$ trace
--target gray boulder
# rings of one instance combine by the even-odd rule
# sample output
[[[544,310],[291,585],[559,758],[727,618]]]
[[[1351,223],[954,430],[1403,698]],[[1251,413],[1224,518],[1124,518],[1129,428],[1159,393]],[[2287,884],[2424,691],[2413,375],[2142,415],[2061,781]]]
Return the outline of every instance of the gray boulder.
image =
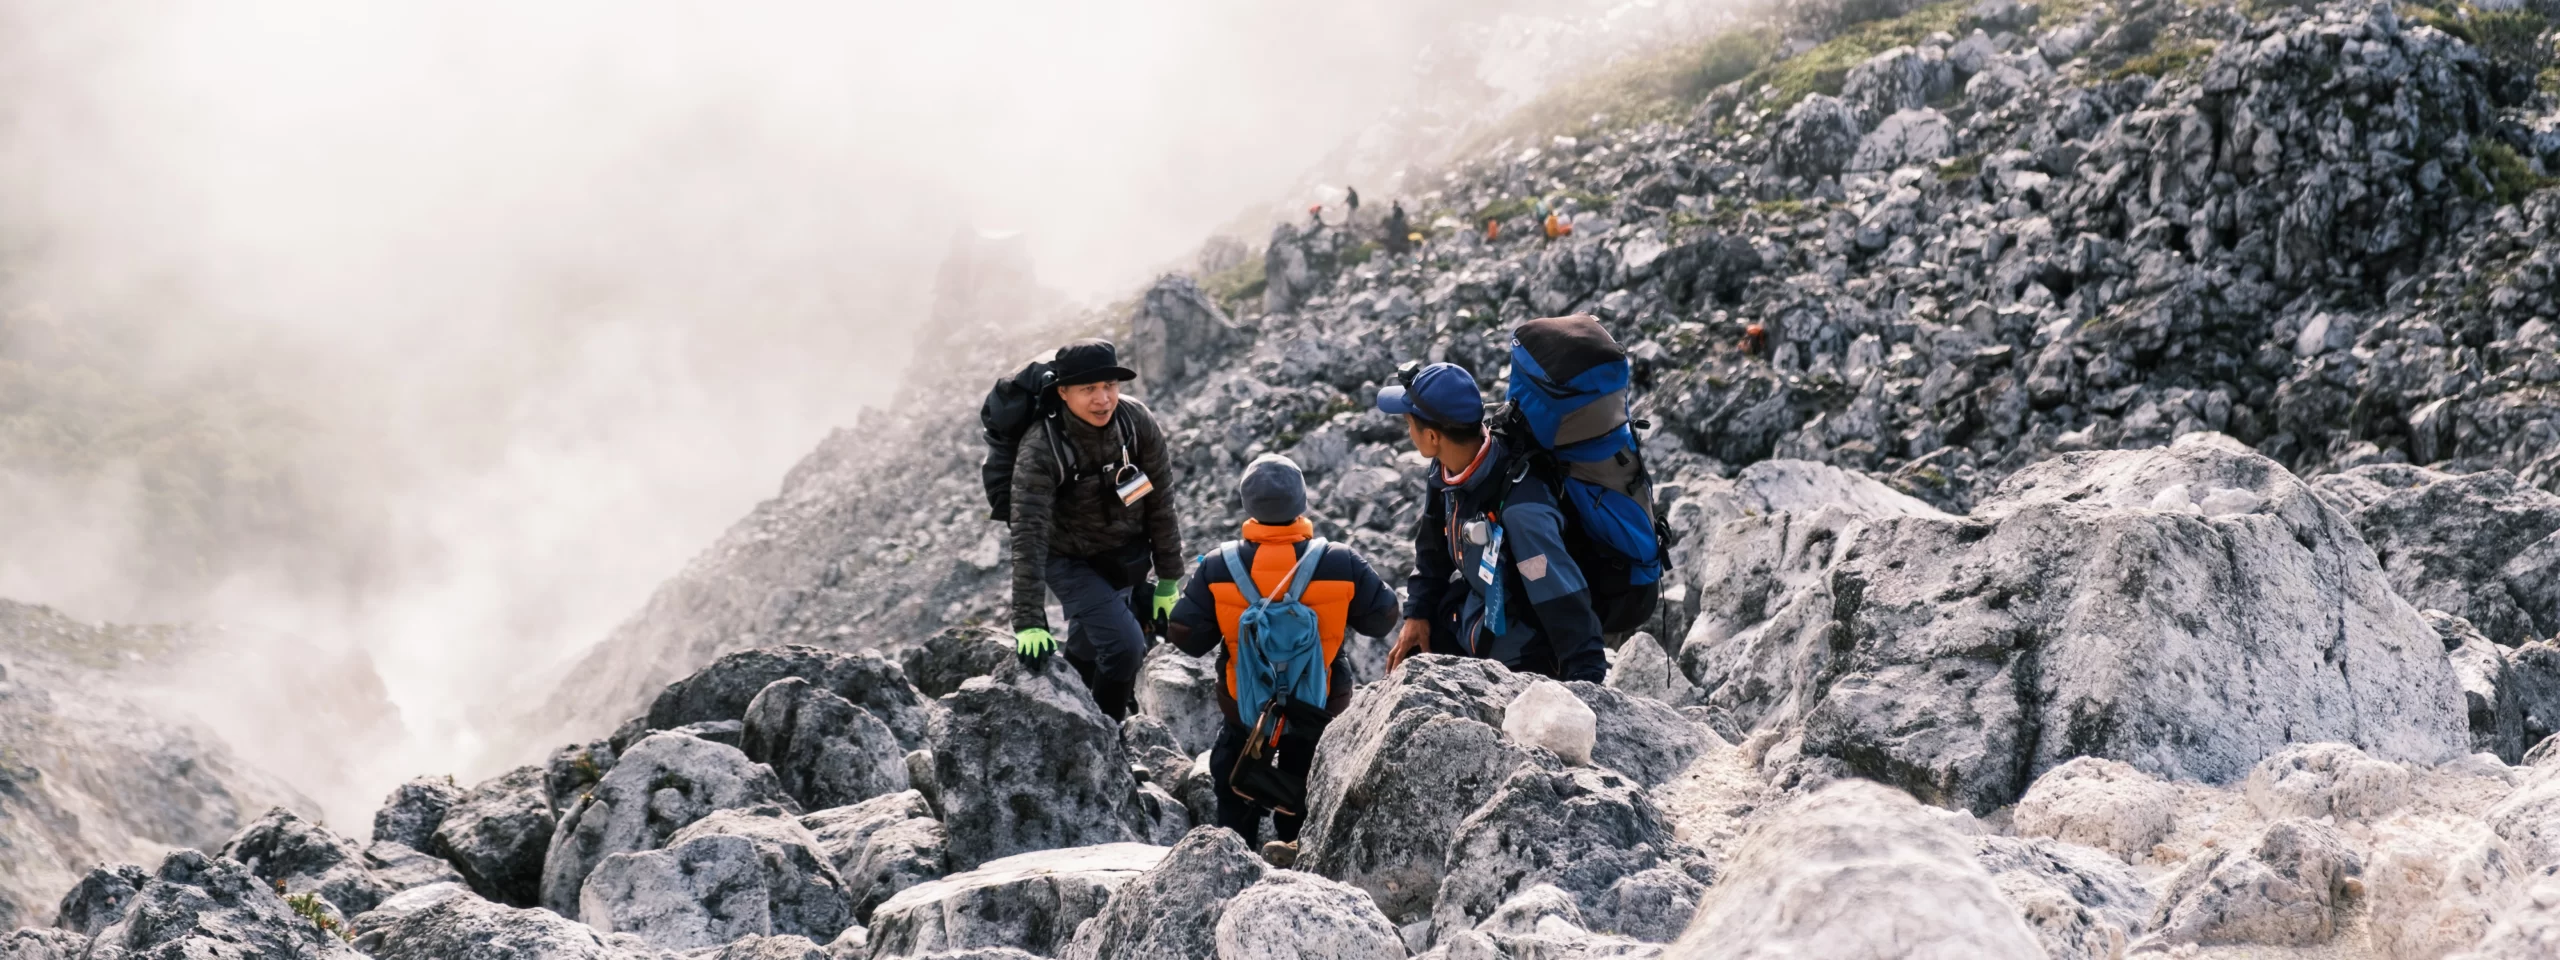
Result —
[[[2538,960],[2560,954],[2560,871],[2547,871],[2529,879],[2527,888],[2512,909],[2505,911],[2477,944],[2467,951],[2452,955],[2448,960]]]
[[[1872,126],[1897,112],[1919,110],[1951,96],[1957,90],[1954,70],[1941,48],[1900,46],[1881,52],[1848,70],[1839,97],[1857,111],[1862,124]]]
[[[5,935],[0,935],[0,960],[91,960],[90,937],[69,930],[48,928],[21,928]],[[97,960],[114,960],[110,957],[101,957]]]
[[[1116,723],[1100,711],[1062,658],[1051,657],[1032,668],[1009,662],[990,677],[972,679],[943,701],[946,709],[934,717],[932,749],[953,870],[964,870],[1019,852],[1130,841],[1139,837],[1131,800],[1136,788]]]
[[[885,724],[860,707],[799,677],[784,677],[767,686],[748,706],[740,747],[749,759],[772,766],[786,791],[808,809],[834,808],[909,789],[905,750]]]
[[[476,893],[488,899],[509,905],[530,906],[539,901],[546,854],[553,842],[557,821],[551,808],[542,768],[526,765],[472,787],[449,809],[424,850],[451,863]]]
[[[898,666],[874,652],[849,654],[812,646],[796,644],[734,652],[660,692],[645,717],[650,729],[669,730],[697,722],[742,720],[754,698],[773,682],[787,677],[799,677],[866,710],[888,726],[906,750],[922,747],[930,710]]]
[[[1215,301],[1204,293],[1193,279],[1179,273],[1160,276],[1140,299],[1129,323],[1128,360],[1150,387],[1152,395],[1164,395],[1174,387],[1207,374],[1222,359],[1222,355],[1250,340],[1250,335],[1237,327]]]
[[[2441,609],[2469,620],[2491,641],[2507,647],[2560,633],[2560,496],[2522,484],[2504,469],[2456,475],[2400,464],[2362,466],[2318,481],[2323,494],[2352,507],[2351,517],[2381,563],[2394,588],[2416,607]]]
[[[612,768],[619,754],[610,738],[561,747],[553,752],[546,763],[545,774],[546,791],[551,807],[555,814],[564,809],[595,784]]]
[[[1238,834],[1216,826],[1191,829],[1154,868],[1119,887],[1092,922],[1082,925],[1062,956],[1068,960],[1130,960],[1216,956],[1216,928],[1227,900],[1263,878],[1270,871],[1257,852],[1247,849]]]
[[[1649,633],[1638,633],[1621,645],[1612,661],[1606,685],[1634,696],[1658,701],[1673,707],[1692,704],[1699,691],[1680,670],[1669,651]]]
[[[1934,108],[1903,109],[1884,116],[1859,141],[1846,169],[1859,172],[1882,171],[1928,163],[1941,159],[1954,151],[1955,129],[1951,121]]]
[[[1576,897],[1554,886],[1538,885],[1524,889],[1471,930],[1457,932],[1426,956],[1474,957],[1651,958],[1661,956],[1663,946],[1589,931]],[[1689,900],[1691,911],[1663,918],[1676,934],[1694,912],[1695,898]]]
[[[2530,768],[2516,789],[2491,809],[2484,818],[2492,829],[2507,842],[2520,863],[2519,873],[2560,867],[2560,763],[2546,763]]]
[[[653,734],[632,747],[598,785],[563,814],[542,865],[541,904],[565,916],[579,913],[580,892],[589,872],[610,855],[660,849],[678,831],[715,811],[772,803],[790,808],[792,803],[769,767],[751,762],[736,749],[675,732]]]
[[[450,808],[462,799],[464,791],[448,776],[414,778],[396,787],[373,816],[371,840],[397,843],[418,849],[425,849]]]
[[[1986,811],[2013,801],[2036,776],[2076,756],[2112,757],[2162,776],[2227,784],[2291,741],[2332,740],[2354,744],[2381,759],[2431,765],[2466,752],[2469,737],[2459,689],[2432,630],[2390,587],[2346,520],[2280,466],[2215,434],[2188,434],[2166,449],[2069,454],[2020,470],[1967,518],[1867,514],[1839,525],[1856,536],[1854,551],[1834,537],[1760,583],[1775,597],[1747,606],[1765,617],[1732,633],[1694,628],[1682,660],[1736,727],[1784,729],[1801,722],[1803,754],[1838,759],[1860,774],[1905,787],[1928,801]],[[1789,518],[1764,517],[1718,528],[1784,542]],[[2253,508],[2209,517],[2193,510],[2190,490]]]
[[[1563,685],[1596,714],[1597,726],[1592,762],[1622,774],[1647,789],[1673,780],[1713,744],[1715,734],[1695,723],[1668,703],[1627,693],[1612,687],[1578,681]]]
[[[1002,662],[1014,658],[1011,636],[990,629],[974,627],[952,627],[937,632],[922,644],[908,649],[902,655],[901,664],[910,680],[925,697],[939,698],[954,692],[969,678],[991,674]]]
[[[773,936],[751,936],[742,938],[714,951],[697,951],[688,960],[834,960],[828,948],[803,937],[788,935]]]
[[[1053,955],[1070,942],[1082,922],[1101,913],[1115,890],[1156,866],[1168,854],[1166,848],[1136,843],[1111,844],[1034,852],[998,859],[973,870],[909,888],[879,906],[868,929],[873,958],[918,957],[945,951],[994,946],[1011,946],[1044,956]]]
[[[1856,108],[1838,98],[1814,93],[1790,108],[1773,137],[1769,162],[1776,175],[1815,178],[1835,176],[1848,166],[1866,130]]]
[[[1894,957],[1915,960],[2041,960],[2047,954],[1974,854],[1973,842],[1948,824],[1951,815],[1922,806],[1900,791],[1867,781],[1843,780],[1777,810],[1733,852],[1686,933],[1665,955],[1676,958],[1743,957]]]
[[[138,893],[150,880],[151,874],[135,864],[102,864],[93,868],[61,899],[54,926],[91,937],[123,917]]]
[[[1406,949],[1395,928],[1365,892],[1357,887],[1294,871],[1277,871],[1230,899],[1217,919],[1215,932],[1216,956],[1223,960],[1392,960],[1406,956]]]
[[[609,946],[598,930],[543,909],[510,907],[485,900],[459,884],[437,884],[396,894],[373,911],[355,918],[351,926],[354,947],[375,960],[629,960],[628,954]]]
[[[607,856],[591,874],[581,891],[580,918],[601,931],[633,933],[657,948],[680,949],[720,946],[743,936],[792,935],[830,941],[852,924],[851,902],[843,882],[814,835],[777,807],[716,811],[673,834],[664,849]]]
[[[2132,869],[2114,857],[2086,847],[2052,841],[1986,836],[1977,838],[1977,859],[1991,874],[1998,889],[2030,927],[2050,957],[2060,960],[2117,960],[2128,944],[2143,933],[2157,901]]]
[[[2347,897],[2346,881],[2361,871],[2361,860],[2336,829],[2317,821],[2287,818],[2268,825],[2245,852],[2224,848],[2210,849],[2190,858],[2165,884],[2150,924],[2155,931],[2144,942],[2208,945],[2238,943],[2277,946],[2323,944],[2336,932]]]
[[[1221,680],[1214,657],[1190,657],[1170,644],[1160,644],[1147,654],[1135,693],[1140,712],[1164,722],[1176,739],[1176,749],[1188,756],[1212,749],[1225,720],[1216,695]]]
[[[909,791],[876,797],[856,805],[814,812],[801,818],[842,877],[857,920],[866,923],[877,905],[903,889],[944,876],[946,869],[947,834],[920,793]]]
[[[2522,691],[2527,684],[2510,677],[2509,651],[2490,642],[2467,620],[2432,608],[2420,611],[2443,645],[2458,686],[2463,691],[2470,734],[2471,753],[2490,753],[2511,764],[2519,761],[2526,747]]]
[[[797,820],[774,806],[749,809],[717,811],[677,832],[668,842],[677,847],[701,838],[720,836],[745,838],[754,844],[762,866],[771,919],[770,933],[803,936],[820,941],[830,941],[853,923],[848,887],[817,837]]]
[[[1308,811],[1296,867],[1362,888],[1392,920],[1408,922],[1428,918],[1448,862],[1451,840],[1461,821],[1492,796],[1528,755],[1501,735],[1502,710],[1528,683],[1492,661],[1425,654],[1407,661],[1387,679],[1358,690],[1348,710],[1325,729],[1308,783]]]
[[[2537,745],[2560,732],[2560,640],[2542,640],[2503,650],[2502,655],[2506,661],[2498,688],[2501,697],[2512,695],[2519,715],[2520,743]]]
[[[447,861],[395,842],[377,841],[363,849],[363,865],[387,889],[387,895],[439,883],[467,883],[464,877]]]
[[[254,875],[289,894],[317,894],[349,917],[370,910],[392,892],[366,866],[363,849],[353,842],[279,807],[247,825],[224,845],[220,855],[240,862]]]
[[[270,885],[236,861],[184,849],[168,855],[121,919],[101,930],[91,948],[91,957],[113,948],[132,955],[174,958],[254,957],[299,960],[362,960],[338,934],[297,913]]]
[[[1500,785],[1494,795],[1459,824],[1452,839],[1432,916],[1434,934],[1440,938],[1476,926],[1519,890],[1545,883],[1573,895],[1585,916],[1594,915],[1622,881],[1693,854],[1675,843],[1670,825],[1637,784],[1612,772],[1587,769],[1550,769],[1534,762],[1521,765]],[[1639,916],[1627,919],[1666,940],[1678,934]],[[1694,905],[1703,886],[1694,879],[1673,896]],[[1615,915],[1598,918],[1597,929],[1613,931],[1621,925]],[[1633,906],[1644,907],[1646,898],[1637,897]]]

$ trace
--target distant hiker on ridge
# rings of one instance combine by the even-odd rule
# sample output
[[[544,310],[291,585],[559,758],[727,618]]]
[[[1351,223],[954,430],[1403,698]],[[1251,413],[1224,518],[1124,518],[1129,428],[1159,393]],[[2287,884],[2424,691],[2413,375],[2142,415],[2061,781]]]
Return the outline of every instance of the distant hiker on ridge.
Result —
[[[1410,222],[1399,200],[1392,203],[1390,212],[1384,221],[1383,246],[1389,254],[1400,255],[1413,249],[1414,243]]]
[[[1304,786],[1317,737],[1329,719],[1346,710],[1354,683],[1340,654],[1347,630],[1385,637],[1396,626],[1397,595],[1352,548],[1314,537],[1301,470],[1287,457],[1265,454],[1246,466],[1237,487],[1247,515],[1241,539],[1204,555],[1181,593],[1166,631],[1169,641],[1194,657],[1218,648],[1222,679],[1216,690],[1226,720],[1209,762],[1220,822],[1254,846],[1263,810],[1273,810],[1278,841],[1264,853],[1275,864],[1289,866],[1303,816]]]
[[[1121,396],[1121,384],[1137,374],[1117,363],[1115,345],[1103,339],[1077,340],[995,386],[981,412],[991,451],[984,474],[995,515],[1011,521],[1012,613],[1017,655],[1029,662],[1044,658],[1059,646],[1046,618],[1044,589],[1057,595],[1067,617],[1066,655],[1106,714],[1122,720],[1130,709],[1138,671],[1148,645],[1139,610],[1160,621],[1170,614],[1182,569],[1179,521],[1165,479],[1172,473],[1164,435],[1144,405]],[[1138,608],[1133,590],[1146,590],[1150,571],[1156,578],[1146,606]]]

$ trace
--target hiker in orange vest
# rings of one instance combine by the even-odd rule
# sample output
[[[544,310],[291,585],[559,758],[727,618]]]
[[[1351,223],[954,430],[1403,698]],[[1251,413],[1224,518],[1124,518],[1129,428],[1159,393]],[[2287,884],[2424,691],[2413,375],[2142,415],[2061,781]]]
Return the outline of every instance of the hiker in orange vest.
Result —
[[[1746,326],[1741,345],[1743,351],[1747,356],[1758,357],[1766,351],[1766,331],[1762,324],[1754,322]]]
[[[1354,549],[1315,538],[1300,468],[1285,456],[1265,454],[1247,465],[1237,487],[1248,517],[1237,540],[1201,556],[1175,604],[1165,635],[1180,651],[1196,656],[1218,650],[1221,680],[1216,690],[1225,722],[1210,759],[1220,823],[1256,846],[1264,810],[1271,810],[1279,840],[1264,853],[1276,863],[1292,859],[1303,816],[1304,781],[1323,722],[1347,709],[1354,684],[1340,652],[1348,630],[1382,638],[1398,625],[1398,596]],[[1284,600],[1295,587],[1296,601],[1311,609],[1323,664],[1309,669],[1324,678],[1321,690],[1296,690],[1298,708],[1263,710],[1270,701],[1240,705],[1239,664],[1261,664],[1272,651],[1246,648],[1256,638],[1240,635],[1253,599]],[[1277,757],[1262,760],[1258,770],[1246,749],[1257,728],[1275,731]],[[1322,551],[1308,570],[1300,570],[1309,552]]]

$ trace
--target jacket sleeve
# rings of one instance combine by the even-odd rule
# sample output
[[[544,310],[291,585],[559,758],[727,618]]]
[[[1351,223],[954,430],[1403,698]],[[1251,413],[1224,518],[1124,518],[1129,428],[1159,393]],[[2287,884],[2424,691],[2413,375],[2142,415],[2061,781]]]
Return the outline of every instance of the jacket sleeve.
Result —
[[[1166,436],[1148,408],[1131,402],[1139,416],[1136,425],[1138,467],[1152,480],[1155,489],[1142,499],[1146,532],[1153,550],[1154,573],[1160,580],[1178,580],[1183,572],[1180,523],[1172,492],[1173,473]]]
[[[1036,423],[1018,442],[1012,481],[1011,557],[1013,578],[1012,599],[1013,629],[1046,628],[1045,566],[1049,555],[1049,537],[1057,479],[1057,460],[1048,445],[1048,425]]]
[[[1348,555],[1352,569],[1350,578],[1355,585],[1354,595],[1350,603],[1347,624],[1352,631],[1375,637],[1385,637],[1394,632],[1399,623],[1397,598],[1394,591],[1363,558],[1355,553]]]
[[[1429,488],[1427,479],[1423,509],[1417,519],[1414,532],[1415,570],[1408,578],[1403,613],[1405,619],[1428,619],[1440,606],[1441,592],[1450,588],[1449,578],[1456,565],[1449,552],[1445,532],[1446,519],[1442,497]]]
[[[1591,605],[1587,583],[1564,545],[1562,513],[1550,502],[1513,503],[1500,511],[1509,559],[1551,647],[1563,679],[1599,681],[1605,679],[1607,667],[1599,621]]]
[[[1210,586],[1212,568],[1223,569],[1223,563],[1204,556],[1195,566],[1178,599],[1170,619],[1168,638],[1184,653],[1194,656],[1205,654],[1218,647],[1222,635],[1217,617],[1215,596]]]

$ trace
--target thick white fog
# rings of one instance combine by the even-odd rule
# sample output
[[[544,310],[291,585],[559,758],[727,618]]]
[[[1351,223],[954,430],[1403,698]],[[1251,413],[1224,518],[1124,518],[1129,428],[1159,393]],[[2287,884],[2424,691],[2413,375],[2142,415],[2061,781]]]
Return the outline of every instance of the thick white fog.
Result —
[[[86,619],[220,622],[221,640],[171,696],[326,804],[333,820],[353,823],[400,776],[532,760],[483,720],[508,715],[780,480],[792,460],[895,388],[943,251],[964,224],[1024,230],[1041,280],[1074,300],[1103,301],[1186,257],[1210,233],[1293,199],[1387,109],[1417,95],[1418,58],[1497,35],[1515,59],[1476,73],[1493,86],[1543,82],[1558,42],[1538,16],[1595,17],[1611,3],[1329,0],[966,0],[944,3],[0,0],[0,354],[36,386],[0,399],[0,420],[19,416],[15,462],[0,458],[0,597],[55,605]],[[148,453],[157,401],[185,415],[206,396],[254,413],[197,430],[257,448],[220,489],[172,491],[124,458]],[[134,404],[144,425],[46,461],[25,438]],[[168,557],[169,516],[220,516],[231,536],[201,557]],[[364,700],[376,681],[400,719],[382,730],[332,726],[338,700]]]

